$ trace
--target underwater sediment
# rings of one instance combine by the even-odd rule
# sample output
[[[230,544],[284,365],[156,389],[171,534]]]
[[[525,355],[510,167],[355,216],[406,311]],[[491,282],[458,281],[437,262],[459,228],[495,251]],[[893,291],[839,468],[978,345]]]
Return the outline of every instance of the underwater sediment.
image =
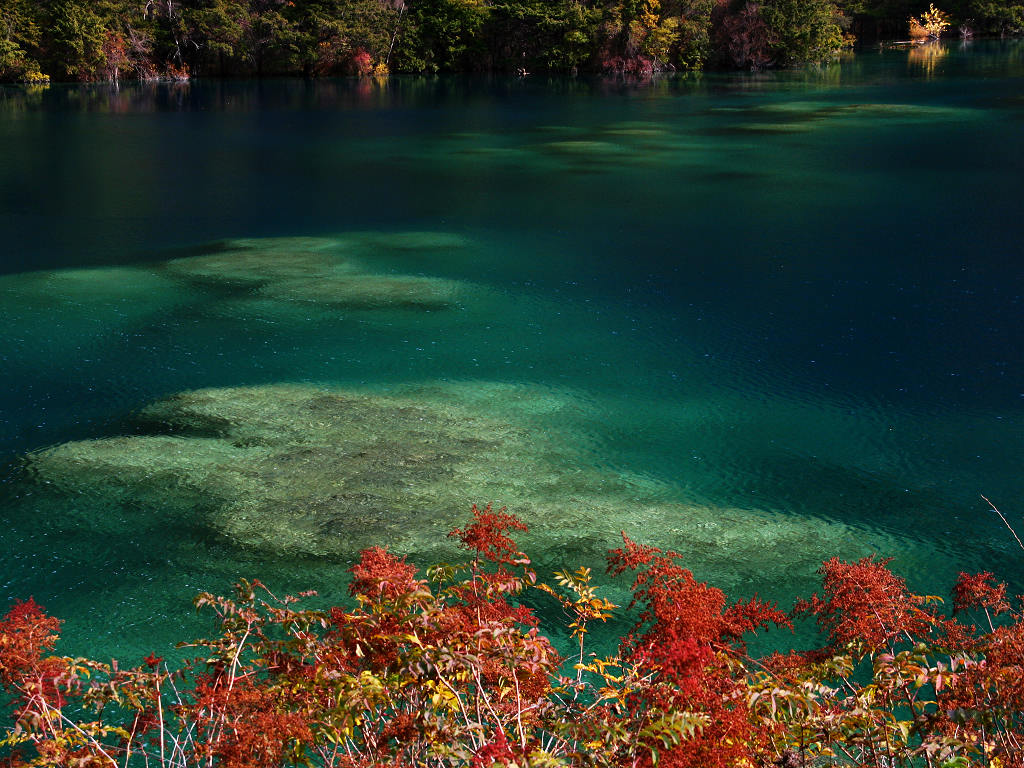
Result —
[[[891,532],[873,531],[869,542],[857,525],[750,507],[718,506],[666,479],[623,468],[601,457],[606,446],[590,441],[605,409],[574,389],[494,382],[429,380],[374,388],[295,382],[201,388],[163,397],[135,412],[121,434],[67,442],[31,453],[24,462],[38,494],[58,494],[52,509],[63,509],[69,523],[103,535],[115,535],[129,519],[134,528],[155,535],[167,527],[195,526],[231,546],[276,557],[350,561],[365,547],[384,544],[423,563],[455,556],[446,532],[465,521],[470,502],[504,504],[531,526],[522,546],[552,566],[598,562],[624,531],[635,538],[679,551],[698,573],[715,576],[727,586],[793,582],[795,572],[809,585],[819,561],[838,552],[848,557],[905,549]],[[414,264],[418,256],[440,248],[471,258],[472,243],[460,235],[441,232],[357,233],[328,238],[298,237],[230,240],[199,247],[192,254],[142,268],[19,276],[22,293],[81,284],[81,300],[127,301],[142,322],[161,307],[189,302],[192,310],[245,323],[250,315],[271,318],[276,330],[321,328],[318,319],[350,311],[402,327],[409,310],[453,310],[482,289],[462,281],[384,270],[375,254],[398,254],[397,263]],[[494,310],[482,300],[440,322],[448,330],[490,316]],[[704,425],[713,402],[655,411]]]
[[[521,543],[546,563],[591,562],[617,543],[619,531],[678,550],[698,570],[731,572],[739,581],[791,578],[793,569],[811,573],[825,554],[837,551],[868,554],[861,532],[845,524],[746,510],[685,503],[682,492],[661,481],[612,468],[597,468],[587,459],[588,447],[542,425],[553,412],[586,409],[586,402],[568,392],[475,381],[476,399],[460,398],[467,385],[408,385],[395,394],[302,384],[203,389],[170,396],[142,409],[136,421],[142,434],[66,443],[32,454],[27,461],[35,482],[71,496],[131,499],[141,524],[153,529],[175,525],[175,515],[196,519],[230,543],[281,557],[295,556],[349,560],[365,547],[384,545],[425,562],[454,555],[445,534],[465,521],[469,502],[506,504],[532,528]],[[94,518],[83,525],[103,525]]]

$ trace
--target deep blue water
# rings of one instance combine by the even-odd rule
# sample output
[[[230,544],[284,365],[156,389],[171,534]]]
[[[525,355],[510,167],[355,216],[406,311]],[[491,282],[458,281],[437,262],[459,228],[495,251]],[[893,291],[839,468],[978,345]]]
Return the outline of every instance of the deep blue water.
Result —
[[[932,51],[868,51],[812,72],[664,77],[646,84],[576,79],[393,78],[387,81],[235,82],[0,90],[0,367],[0,503],[6,513],[2,597],[34,597],[65,620],[72,649],[104,654],[146,652],[191,631],[187,602],[198,589],[223,589],[236,576],[257,576],[286,590],[320,586],[330,599],[341,591],[348,558],[256,547],[175,506],[140,517],[133,487],[89,485],[54,492],[24,457],[63,443],[139,433],[138,409],[169,394],[196,389],[307,382],[429,399],[437,386],[474,414],[516,420],[530,439],[556,444],[542,459],[555,480],[528,506],[549,511],[539,562],[588,559],[615,542],[602,527],[583,545],[571,506],[604,500],[616,510],[608,526],[684,552],[696,573],[738,594],[757,592],[785,601],[814,585],[814,565],[827,556],[887,555],[915,587],[943,594],[959,569],[993,569],[1020,591],[1024,574],[1016,542],[979,494],[1020,522],[1024,348],[1020,322],[1024,289],[1020,181],[1024,176],[1024,45],[982,42]],[[241,304],[251,289],[193,284],[167,275],[167,261],[208,252],[214,240],[268,238],[331,238],[379,274],[448,279],[461,287],[453,309],[419,312],[401,308],[324,312],[314,304]],[[531,480],[512,469],[480,490],[515,510]]]

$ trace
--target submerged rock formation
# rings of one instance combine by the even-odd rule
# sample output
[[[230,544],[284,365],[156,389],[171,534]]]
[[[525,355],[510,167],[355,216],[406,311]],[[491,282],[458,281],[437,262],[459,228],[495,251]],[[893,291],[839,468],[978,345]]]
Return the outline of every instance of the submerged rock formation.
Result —
[[[312,557],[348,561],[362,548],[381,544],[426,562],[455,555],[446,532],[465,521],[470,501],[505,503],[531,526],[522,541],[543,568],[596,560],[627,530],[636,538],[679,550],[698,572],[719,574],[729,585],[775,578],[792,582],[794,568],[804,570],[809,579],[823,556],[835,551],[868,554],[862,532],[843,524],[763,512],[684,503],[682,490],[655,479],[594,463],[595,445],[544,426],[556,416],[587,411],[587,403],[570,392],[481,382],[470,385],[426,384],[387,394],[301,384],[206,389],[178,394],[147,406],[137,420],[145,434],[67,443],[31,455],[27,461],[36,483],[74,498],[99,500],[115,509],[108,522],[101,513],[82,523],[94,527],[122,525],[126,508],[133,510],[136,524],[153,530],[183,524],[203,527],[238,546],[284,557]]]
[[[282,301],[295,301],[319,304],[327,306],[360,309],[395,307],[426,309],[442,309],[453,305],[464,290],[463,283],[439,278],[400,275],[352,274],[348,275],[334,275],[276,282],[267,285],[258,292],[261,297]]]
[[[454,555],[445,533],[465,521],[470,502],[506,504],[531,526],[522,543],[547,566],[598,562],[623,529],[638,539],[680,551],[704,578],[714,574],[727,588],[738,583],[793,582],[793,569],[812,575],[822,557],[906,549],[875,530],[868,544],[861,530],[843,523],[764,510],[716,506],[679,485],[613,464],[607,405],[571,389],[481,381],[433,382],[397,385],[386,391],[291,383],[195,390],[174,395],[143,408],[122,435],[65,443],[32,454],[25,460],[34,495],[58,494],[50,506],[71,525],[113,538],[127,525],[156,537],[169,526],[195,533],[198,542],[215,537],[239,548],[288,560],[297,556],[347,561],[364,547],[385,544],[424,563]],[[369,312],[402,329],[414,316],[407,311],[461,308],[457,313],[415,316],[417,325],[454,333],[494,314],[484,292],[463,282],[401,273],[418,269],[419,255],[459,248],[458,259],[473,255],[464,238],[446,233],[354,233],[336,238],[274,238],[226,241],[148,268],[116,268],[16,276],[6,286],[22,295],[34,318],[52,306],[58,317],[77,318],[75,307],[82,306],[82,328],[99,307],[109,307],[118,323],[151,322],[155,312],[185,304],[198,314],[266,319],[287,334],[346,323],[349,312]],[[687,403],[696,424],[706,423],[708,403]],[[691,417],[660,405],[654,411],[678,419]],[[558,355],[573,354],[569,344]]]
[[[210,245],[208,253],[170,260],[163,266],[168,274],[203,286],[248,289],[241,301],[302,302],[333,308],[366,309],[393,308],[442,309],[453,305],[467,289],[461,282],[441,278],[380,272],[370,269],[374,251],[390,248],[401,252],[463,247],[466,242],[462,237],[446,233],[401,232],[397,233],[357,233],[337,239],[303,237],[230,240]]]
[[[731,127],[735,130],[758,133],[799,133],[834,127],[846,126],[867,120],[885,124],[909,124],[942,120],[963,120],[975,118],[977,113],[969,109],[898,103],[841,103],[822,101],[785,101],[762,104],[747,108],[721,108],[713,111],[723,114],[735,114],[741,119]]]
[[[479,417],[451,405],[301,385],[207,389],[180,394],[151,405],[140,414],[141,423],[168,433],[67,443],[31,456],[33,472],[50,484],[73,491],[119,487],[133,494],[142,505],[157,499],[176,498],[188,509],[200,505],[208,525],[241,545],[312,555],[351,554],[360,548],[387,541],[401,550],[440,540],[463,517],[472,488],[489,485],[483,479],[515,468],[530,473],[524,432],[506,423]]]
[[[283,237],[279,238],[252,238],[228,240],[211,244],[205,248],[206,253],[170,260],[163,265],[171,276],[202,284],[229,284],[253,287],[282,280],[306,278],[314,275],[356,271],[361,268],[345,258],[343,244],[338,240],[308,237]]]

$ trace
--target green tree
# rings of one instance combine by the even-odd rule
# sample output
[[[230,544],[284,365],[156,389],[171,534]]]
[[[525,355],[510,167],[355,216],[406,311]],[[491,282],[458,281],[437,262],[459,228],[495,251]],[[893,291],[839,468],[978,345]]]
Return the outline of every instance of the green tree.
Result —
[[[235,0],[210,0],[183,12],[190,39],[197,40],[196,50],[191,53],[192,69],[198,74],[226,74],[240,66],[244,28],[249,18],[248,3]]]
[[[603,69],[635,72],[654,68],[656,64],[648,51],[648,39],[657,27],[661,18],[661,0],[611,0],[604,4],[601,23],[599,29],[599,42],[601,65]]]
[[[339,16],[342,25],[347,48],[350,56],[365,52],[370,58],[375,66],[388,65],[390,56],[404,25],[408,12],[403,0],[344,0],[339,3],[342,12]]]
[[[239,50],[247,68],[258,76],[288,72],[294,69],[297,51],[294,30],[277,6],[279,2],[253,4],[246,21],[242,26],[243,32]]]
[[[477,70],[489,68],[490,61],[483,43],[482,33],[492,10],[481,0],[415,0],[409,6],[406,25],[398,40],[393,56],[400,70],[432,72]]]
[[[559,2],[545,2],[541,0],[521,0],[517,2],[496,3],[492,8],[486,31],[493,66],[506,70],[524,69],[528,71],[569,71],[586,65],[592,57],[599,12],[585,7],[576,0],[563,0]]]
[[[715,0],[612,0],[604,5],[600,36],[601,56],[607,69],[609,63],[622,65],[628,71],[642,71],[668,69],[699,69],[706,65],[712,53],[712,13],[716,6]]]
[[[324,75],[337,72],[348,73],[370,70],[383,71],[387,69],[390,57],[400,34],[406,27],[407,9],[403,0],[301,0],[282,7],[282,14],[288,24],[289,68],[306,76]]]
[[[957,14],[958,20],[971,26],[976,30],[982,33],[1004,35],[1016,35],[1024,33],[1024,4],[1019,3],[1003,2],[999,0],[969,0]]]
[[[789,66],[820,62],[830,58],[837,54],[844,44],[843,29],[844,18],[836,5],[830,0],[765,0],[760,9],[761,15],[767,25],[775,64]]]
[[[46,79],[40,71],[39,65],[30,52],[37,51],[41,37],[40,26],[34,12],[35,6],[23,0],[6,0],[0,7],[0,81],[42,81]]]
[[[919,0],[837,0],[837,5],[842,13],[851,20],[852,29],[857,36],[870,38],[881,37],[904,37],[906,30],[906,20],[911,15],[917,13],[922,9]]]
[[[100,79],[105,70],[106,60],[104,45],[108,31],[103,20],[88,3],[67,0],[53,5],[49,20],[48,39],[46,47],[49,70],[61,79],[80,80],[84,81]]]
[[[337,3],[332,0],[313,0],[300,6],[296,5],[288,9],[291,13],[289,17],[293,28],[296,65],[304,76],[326,75],[336,70],[349,51],[348,31]]]
[[[712,16],[716,3],[712,0],[662,0],[661,17],[657,26],[652,31],[644,49],[657,59],[666,62],[676,69],[695,70],[703,68],[709,60],[712,53]]]

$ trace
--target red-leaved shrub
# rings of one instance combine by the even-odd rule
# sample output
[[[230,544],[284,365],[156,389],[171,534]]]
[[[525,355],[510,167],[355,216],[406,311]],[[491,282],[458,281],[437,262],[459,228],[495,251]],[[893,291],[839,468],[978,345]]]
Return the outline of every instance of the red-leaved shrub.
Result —
[[[303,596],[277,598],[259,581],[237,583],[233,597],[200,594],[196,606],[214,612],[219,623],[214,637],[190,643],[199,656],[174,668],[152,653],[136,668],[53,655],[60,623],[31,600],[15,604],[0,621],[0,682],[8,695],[11,725],[0,741],[0,761],[11,768],[40,765],[85,768],[120,766],[274,768],[285,765],[411,768],[563,766],[734,768],[846,765],[882,768],[1024,767],[1024,617],[990,573],[962,574],[953,589],[956,617],[942,617],[937,598],[917,595],[878,558],[822,564],[823,591],[798,605],[795,613],[814,616],[826,636],[823,648],[751,659],[743,637],[771,625],[791,627],[788,615],[756,598],[731,604],[719,589],[697,580],[678,554],[625,540],[608,558],[612,575],[631,573],[636,623],[613,656],[602,658],[587,650],[591,624],[609,618],[616,607],[599,596],[588,567],[554,574],[554,586],[540,582],[511,534],[526,528],[516,517],[488,505],[450,533],[470,555],[469,562],[433,567],[420,579],[414,565],[378,546],[365,550],[351,570],[353,604],[315,611],[297,605]],[[552,598],[563,611],[574,647],[570,660],[559,655],[531,606]],[[981,632],[958,617],[971,611],[984,613],[988,627]]]

